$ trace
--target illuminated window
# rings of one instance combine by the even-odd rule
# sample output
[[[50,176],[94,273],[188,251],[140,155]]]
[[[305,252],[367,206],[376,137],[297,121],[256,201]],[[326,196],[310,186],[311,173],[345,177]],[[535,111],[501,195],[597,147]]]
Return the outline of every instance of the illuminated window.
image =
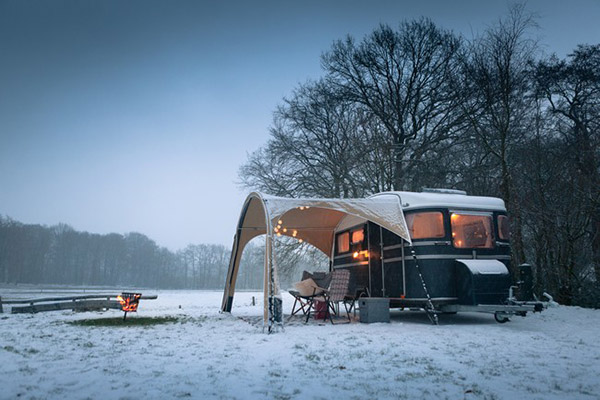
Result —
[[[441,212],[423,212],[421,213],[411,213],[406,215],[406,220],[410,234],[412,239],[437,238],[441,238],[445,237],[445,234],[443,220],[443,216]]]
[[[454,246],[458,248],[493,248],[494,244],[494,237],[492,229],[492,218],[488,215],[477,215],[452,213],[451,218],[452,236]]]
[[[510,238],[510,230],[508,217],[505,215],[499,215],[498,218],[498,227],[499,239],[504,240],[509,240]]]
[[[349,232],[344,232],[346,233],[339,234],[337,238],[337,249],[338,253],[345,253],[350,251],[350,237]]]
[[[359,230],[352,231],[351,236],[351,243],[353,244],[362,243],[364,239],[364,232],[362,228]]]

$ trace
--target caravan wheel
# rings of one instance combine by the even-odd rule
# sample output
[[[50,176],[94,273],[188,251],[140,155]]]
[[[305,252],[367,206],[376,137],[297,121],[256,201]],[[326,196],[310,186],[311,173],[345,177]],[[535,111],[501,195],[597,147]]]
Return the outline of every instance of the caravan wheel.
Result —
[[[499,323],[505,323],[511,320],[510,319],[505,313],[496,312],[494,315],[495,320]]]

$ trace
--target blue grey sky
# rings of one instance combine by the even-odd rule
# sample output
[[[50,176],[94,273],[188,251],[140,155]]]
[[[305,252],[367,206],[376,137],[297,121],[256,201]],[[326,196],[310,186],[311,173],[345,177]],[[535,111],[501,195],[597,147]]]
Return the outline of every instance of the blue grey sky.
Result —
[[[273,110],[298,83],[321,76],[319,56],[336,40],[348,34],[361,38],[382,22],[395,26],[402,20],[428,16],[441,26],[470,37],[506,14],[508,2],[476,1],[226,1],[0,0],[0,213],[26,223],[68,223],[76,229],[99,233],[138,231],[175,251],[189,243],[211,243],[230,244],[245,193],[236,185],[238,169],[250,153],[266,143]],[[539,15],[539,38],[545,52],[564,56],[580,43],[600,43],[600,1],[529,0],[526,7]]]

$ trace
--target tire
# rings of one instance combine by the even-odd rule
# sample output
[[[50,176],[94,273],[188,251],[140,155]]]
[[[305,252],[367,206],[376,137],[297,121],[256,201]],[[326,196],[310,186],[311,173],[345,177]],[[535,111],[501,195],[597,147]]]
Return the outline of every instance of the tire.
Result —
[[[496,312],[494,315],[495,320],[499,323],[505,323],[510,321],[510,318],[507,316],[505,314]]]

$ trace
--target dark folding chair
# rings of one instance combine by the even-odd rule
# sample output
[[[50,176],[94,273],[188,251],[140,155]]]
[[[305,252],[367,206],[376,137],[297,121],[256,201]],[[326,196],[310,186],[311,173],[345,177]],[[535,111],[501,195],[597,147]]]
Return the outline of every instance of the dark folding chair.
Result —
[[[347,323],[351,322],[350,313],[348,306],[347,298],[349,290],[350,278],[350,271],[343,269],[333,270],[331,274],[331,280],[328,289],[324,290],[322,294],[314,296],[306,301],[308,301],[308,308],[306,322],[308,321],[317,301],[325,302],[327,305],[328,315],[332,324],[334,324],[332,314],[337,316],[339,313],[339,303],[343,303],[348,320]]]
[[[306,315],[311,305],[311,301],[314,297],[322,295],[324,290],[320,287],[328,287],[322,284],[326,283],[328,286],[329,278],[329,274],[325,272],[319,272],[311,273],[307,271],[303,271],[301,282],[312,279],[317,287],[313,287],[312,291],[309,295],[300,293],[298,290],[290,290],[287,292],[295,298],[290,317],[302,311],[302,315]]]
[[[292,308],[291,317],[301,311],[304,316],[308,312],[308,308],[310,305],[309,298],[310,296],[303,296],[297,291],[293,290],[289,290],[288,293],[294,297],[294,303]]]

